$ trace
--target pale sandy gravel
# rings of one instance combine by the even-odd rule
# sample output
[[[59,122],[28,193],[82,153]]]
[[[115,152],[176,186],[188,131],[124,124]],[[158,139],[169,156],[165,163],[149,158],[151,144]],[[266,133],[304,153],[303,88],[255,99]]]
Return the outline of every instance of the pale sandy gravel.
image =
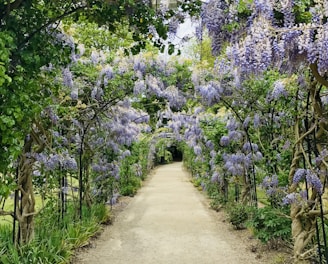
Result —
[[[75,263],[86,264],[164,264],[238,264],[242,263],[253,264],[268,263],[264,258],[258,259],[257,254],[250,251],[248,241],[242,240],[228,224],[218,220],[217,213],[208,208],[208,202],[205,196],[192,185],[187,172],[183,170],[182,163],[174,163],[156,168],[154,173],[133,199],[129,203],[123,211],[118,214],[113,224],[107,228],[95,242],[94,246],[84,252],[80,252]]]

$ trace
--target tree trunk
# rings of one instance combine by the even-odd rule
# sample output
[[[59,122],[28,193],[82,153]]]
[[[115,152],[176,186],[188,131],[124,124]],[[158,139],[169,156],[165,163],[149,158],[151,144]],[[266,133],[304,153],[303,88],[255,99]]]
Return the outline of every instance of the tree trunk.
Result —
[[[15,217],[19,223],[19,228],[18,237],[17,241],[21,244],[25,244],[30,242],[34,236],[34,217],[36,213],[35,210],[35,201],[34,190],[33,186],[32,179],[33,166],[35,162],[35,158],[32,153],[40,153],[44,150],[45,146],[45,140],[41,137],[46,137],[46,133],[42,127],[39,123],[36,122],[32,125],[31,134],[26,137],[22,153],[19,159],[18,166],[18,173],[17,186],[18,194],[20,197],[20,201],[17,205]]]
[[[28,139],[25,144],[23,153],[20,158],[18,166],[18,189],[20,197],[20,202],[16,211],[16,217],[19,223],[19,227],[18,242],[21,244],[25,244],[29,242],[33,239],[34,235],[34,226],[35,204],[35,200],[32,181],[32,174],[34,159],[30,156],[30,152],[33,139]]]
[[[295,172],[300,166],[301,159],[304,160],[306,168],[314,170],[319,168],[314,166],[312,160],[318,156],[326,144],[327,126],[328,128],[327,120],[323,110],[320,95],[321,85],[315,80],[309,85],[309,95],[306,115],[304,120],[296,120],[295,129],[295,135],[296,143],[294,151],[294,155],[292,163],[290,167],[289,176],[289,181],[290,187],[289,192],[292,193],[296,191],[298,186],[292,182]],[[303,201],[302,204],[297,201],[291,204],[291,209],[290,214],[292,221],[292,235],[294,242],[294,246],[293,250],[294,254],[294,263],[297,264],[301,263],[311,255],[316,254],[317,246],[311,244],[316,233],[316,224],[317,218],[320,214],[318,209],[319,197],[320,194],[316,191],[312,189],[312,193],[308,193],[308,201]],[[320,171],[327,171],[326,163],[323,162],[320,166]],[[324,176],[321,175],[321,182],[324,182]],[[308,144],[304,148],[304,143],[306,139]],[[304,133],[300,133],[301,128],[304,129]],[[305,130],[303,126],[303,121],[305,122]],[[319,74],[313,71],[314,75]]]
[[[312,240],[315,234],[315,217],[305,216],[301,206],[294,202],[291,206],[292,228],[292,235],[294,242],[294,246],[293,250],[294,256],[294,263],[297,264],[302,263],[307,257],[304,251],[306,247]],[[310,250],[309,254],[312,252]]]

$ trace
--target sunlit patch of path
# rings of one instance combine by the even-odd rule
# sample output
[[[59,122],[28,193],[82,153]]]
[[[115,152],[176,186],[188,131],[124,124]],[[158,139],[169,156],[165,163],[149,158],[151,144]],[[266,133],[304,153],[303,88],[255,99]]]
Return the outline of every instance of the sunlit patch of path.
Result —
[[[217,220],[215,212],[209,209],[205,202],[205,197],[191,184],[187,172],[183,171],[182,163],[174,163],[158,167],[153,175],[126,208],[118,216],[113,225],[106,229],[94,248],[81,255],[78,263],[117,264],[166,264],[170,263],[177,264],[209,264],[220,263],[224,264],[261,263],[255,256],[246,251],[246,247],[229,231],[227,225]]]

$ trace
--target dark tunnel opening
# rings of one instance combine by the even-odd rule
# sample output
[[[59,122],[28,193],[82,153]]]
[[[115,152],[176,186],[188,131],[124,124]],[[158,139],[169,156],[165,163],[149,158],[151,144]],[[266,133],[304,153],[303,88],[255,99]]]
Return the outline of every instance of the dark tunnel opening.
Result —
[[[166,149],[171,152],[173,160],[172,158],[172,161],[177,162],[181,162],[183,159],[183,155],[181,151],[175,146],[172,146]]]

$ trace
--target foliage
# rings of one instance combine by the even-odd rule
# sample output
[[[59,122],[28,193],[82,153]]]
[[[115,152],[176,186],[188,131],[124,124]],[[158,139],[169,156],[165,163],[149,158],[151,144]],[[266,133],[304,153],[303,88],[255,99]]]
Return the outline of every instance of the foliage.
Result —
[[[282,209],[277,209],[267,206],[266,207],[254,209],[250,218],[247,224],[253,230],[256,237],[260,239],[263,243],[270,244],[270,246],[276,248],[281,241],[290,242],[291,240],[291,219],[286,215],[287,211]]]
[[[235,203],[237,204],[231,204],[226,206],[227,210],[229,222],[237,229],[243,229],[247,226],[245,226],[246,222],[249,218],[249,207],[245,206],[246,205],[239,203]]]
[[[169,150],[170,145],[171,147],[172,142],[170,139],[166,139],[164,138],[159,140],[158,139],[156,146],[156,163],[159,164],[163,164],[172,162],[173,158],[172,154]]]
[[[9,263],[13,264],[24,263],[46,263],[50,264],[61,263],[68,263],[73,254],[73,250],[86,244],[91,237],[95,235],[99,231],[101,227],[98,223],[104,223],[108,222],[109,214],[108,209],[103,205],[95,205],[89,210],[85,207],[84,214],[86,216],[82,222],[71,221],[75,214],[73,208],[69,207],[65,219],[59,220],[58,215],[54,214],[53,206],[50,202],[36,220],[37,227],[35,231],[36,235],[35,240],[28,244],[19,246],[18,249],[12,244],[12,239],[11,228],[6,225],[1,225],[0,230],[1,234],[0,249],[2,253],[0,257],[1,263]]]
[[[137,177],[133,176],[132,176],[124,183],[125,184],[121,186],[120,190],[120,194],[124,196],[134,196],[137,192],[137,191],[141,186],[141,179]]]

